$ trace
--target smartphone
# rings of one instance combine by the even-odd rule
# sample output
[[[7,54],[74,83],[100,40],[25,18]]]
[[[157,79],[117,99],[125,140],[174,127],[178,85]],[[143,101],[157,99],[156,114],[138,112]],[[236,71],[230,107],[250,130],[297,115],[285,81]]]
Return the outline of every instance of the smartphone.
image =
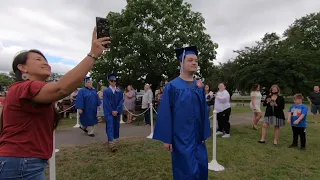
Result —
[[[96,17],[96,23],[97,33],[97,37],[98,39],[104,37],[110,37],[110,27],[107,19],[106,18]],[[109,48],[109,45],[107,44],[105,45],[104,46],[104,47]]]

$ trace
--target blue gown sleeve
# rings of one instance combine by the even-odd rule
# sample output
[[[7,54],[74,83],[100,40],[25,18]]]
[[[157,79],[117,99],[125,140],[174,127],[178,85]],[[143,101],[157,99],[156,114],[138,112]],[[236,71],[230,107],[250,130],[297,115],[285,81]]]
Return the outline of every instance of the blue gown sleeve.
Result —
[[[174,91],[173,90],[169,83],[168,83],[165,88],[160,101],[160,104],[155,126],[154,132],[153,139],[158,140],[164,142],[162,143],[172,144],[173,135],[172,128],[173,120],[172,116],[173,96]]]
[[[118,114],[122,114],[123,112],[123,98],[124,100],[123,96],[123,92],[121,90],[119,93],[119,100],[117,108],[116,112],[117,110]]]
[[[110,115],[112,114],[112,110],[113,111],[108,98],[108,89],[106,89],[105,91],[104,89],[103,96],[103,106],[104,114],[105,116]]]
[[[98,93],[96,93],[97,102],[97,106],[100,106],[101,105],[101,101],[99,97]]]
[[[76,102],[76,109],[80,109],[83,110],[84,108],[84,102],[83,91],[85,90],[81,89],[80,89],[77,95]]]

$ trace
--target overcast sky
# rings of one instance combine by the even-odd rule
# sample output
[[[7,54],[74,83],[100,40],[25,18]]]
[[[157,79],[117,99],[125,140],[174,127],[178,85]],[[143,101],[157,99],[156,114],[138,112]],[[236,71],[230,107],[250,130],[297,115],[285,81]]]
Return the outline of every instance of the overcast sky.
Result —
[[[126,0],[57,0],[53,1],[43,0],[12,0],[1,2],[0,11],[0,72],[11,72],[12,59],[18,51],[35,48],[41,50],[47,57],[52,67],[52,71],[63,74],[79,62],[90,50],[90,40],[95,21],[96,16],[105,17],[109,11],[118,12],[125,8]],[[235,56],[232,51],[251,44],[255,41],[260,39],[266,32],[276,32],[280,34],[296,19],[310,13],[320,11],[320,0],[187,0],[193,5],[192,9],[202,13],[206,21],[207,32],[211,35],[213,41],[219,44],[217,62],[223,62]]]

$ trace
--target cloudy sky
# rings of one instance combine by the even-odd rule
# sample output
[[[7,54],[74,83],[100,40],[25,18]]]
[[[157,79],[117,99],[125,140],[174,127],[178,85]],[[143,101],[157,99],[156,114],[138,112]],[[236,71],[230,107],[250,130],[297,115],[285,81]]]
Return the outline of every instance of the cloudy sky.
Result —
[[[118,12],[125,8],[126,0],[60,0],[51,1],[45,0],[12,0],[1,2],[0,11],[0,20],[1,24],[0,33],[0,72],[10,72],[12,60],[15,54],[22,50],[34,48],[41,50],[47,57],[51,65],[54,72],[63,74],[79,62],[90,50],[90,40],[95,21],[96,16],[104,17],[110,11]],[[217,62],[223,62],[234,56],[232,51],[253,43],[254,41],[258,40],[267,32],[276,32],[280,34],[296,19],[309,13],[320,11],[320,0],[186,0],[193,5],[193,10],[201,12],[206,20],[207,33],[211,35],[213,41],[219,43]]]

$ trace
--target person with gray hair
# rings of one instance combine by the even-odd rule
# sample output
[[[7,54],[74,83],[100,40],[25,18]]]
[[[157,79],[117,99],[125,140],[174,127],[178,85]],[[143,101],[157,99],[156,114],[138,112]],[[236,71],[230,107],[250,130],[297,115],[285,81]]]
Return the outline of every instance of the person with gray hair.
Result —
[[[144,115],[145,125],[151,125],[150,114],[150,110],[151,109],[147,110],[149,107],[152,102],[153,98],[153,93],[149,84],[145,84],[144,89],[145,92],[144,93],[142,100],[142,107],[141,107],[143,111],[148,110],[145,113]]]

